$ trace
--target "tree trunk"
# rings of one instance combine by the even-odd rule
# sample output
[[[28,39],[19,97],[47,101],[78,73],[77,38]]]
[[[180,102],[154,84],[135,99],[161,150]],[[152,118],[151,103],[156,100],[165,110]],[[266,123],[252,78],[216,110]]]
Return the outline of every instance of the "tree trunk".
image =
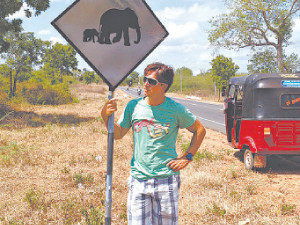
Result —
[[[277,62],[278,68],[280,73],[282,73],[286,72],[284,68],[283,57],[283,51],[282,44],[278,44],[277,49],[276,47],[277,53]]]
[[[9,98],[13,97],[13,92],[12,79],[12,72],[10,69],[9,75],[10,83],[10,87]]]
[[[16,87],[18,75],[19,72],[17,70],[16,73],[14,77],[13,84],[12,96],[15,96],[16,92]]]

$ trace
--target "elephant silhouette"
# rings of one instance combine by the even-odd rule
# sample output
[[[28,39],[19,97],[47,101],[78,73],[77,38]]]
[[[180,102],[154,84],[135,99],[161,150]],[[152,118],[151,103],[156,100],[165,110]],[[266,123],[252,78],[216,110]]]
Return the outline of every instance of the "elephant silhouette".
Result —
[[[95,29],[85,29],[83,33],[83,42],[88,42],[92,40],[95,44],[95,35],[98,39],[97,42],[99,39],[99,32]]]
[[[141,39],[141,33],[137,15],[136,14],[132,9],[128,8],[127,8],[123,10],[113,8],[108,10],[104,13],[103,14],[100,19],[100,24],[99,26],[100,30],[99,43],[102,44],[110,44],[115,43],[120,41],[123,34],[124,44],[126,46],[130,46],[129,32],[129,28],[135,29],[136,30],[137,38],[135,42],[134,40],[135,45],[139,43]],[[112,33],[116,33],[116,34],[111,43],[110,37]]]

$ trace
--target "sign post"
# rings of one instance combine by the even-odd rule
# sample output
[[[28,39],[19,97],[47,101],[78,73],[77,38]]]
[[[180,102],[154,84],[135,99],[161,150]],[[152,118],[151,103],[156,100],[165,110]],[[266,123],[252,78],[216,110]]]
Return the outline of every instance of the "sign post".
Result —
[[[105,223],[106,225],[111,224],[111,213],[112,193],[112,181],[113,161],[113,154],[114,136],[114,113],[108,117],[108,140],[107,159],[107,166],[106,185],[106,196],[105,215]],[[113,98],[113,91],[109,90],[109,100]]]
[[[103,80],[109,86],[109,99],[113,98],[113,92],[123,81],[168,35],[167,31],[144,0],[77,0],[51,22],[58,31],[89,65]],[[105,224],[111,224],[112,181],[113,161],[114,125],[114,113],[109,117],[108,124],[108,138],[107,161],[106,191]]]

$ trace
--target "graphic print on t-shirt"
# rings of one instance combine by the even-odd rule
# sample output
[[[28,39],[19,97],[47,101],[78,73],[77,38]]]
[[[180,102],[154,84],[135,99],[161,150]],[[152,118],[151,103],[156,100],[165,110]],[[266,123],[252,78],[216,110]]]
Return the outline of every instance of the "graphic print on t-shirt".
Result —
[[[137,122],[134,123],[134,129],[136,132],[140,132],[141,131],[143,127],[147,127],[148,132],[151,138],[155,138],[163,136],[168,134],[168,129],[170,125],[169,123],[164,125],[156,122],[153,122],[154,118],[154,116],[150,121],[146,119],[145,119],[141,121]]]

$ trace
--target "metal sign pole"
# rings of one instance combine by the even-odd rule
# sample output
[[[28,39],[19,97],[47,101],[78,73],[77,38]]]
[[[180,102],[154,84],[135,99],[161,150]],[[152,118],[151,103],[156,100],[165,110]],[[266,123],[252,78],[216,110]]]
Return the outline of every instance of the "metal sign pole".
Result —
[[[112,193],[112,181],[113,161],[113,153],[114,135],[114,113],[108,117],[108,140],[107,159],[107,166],[106,185],[106,196],[105,215],[105,225],[110,225],[111,223],[111,213]],[[113,98],[113,96],[114,92],[110,89],[109,90],[109,100]]]

